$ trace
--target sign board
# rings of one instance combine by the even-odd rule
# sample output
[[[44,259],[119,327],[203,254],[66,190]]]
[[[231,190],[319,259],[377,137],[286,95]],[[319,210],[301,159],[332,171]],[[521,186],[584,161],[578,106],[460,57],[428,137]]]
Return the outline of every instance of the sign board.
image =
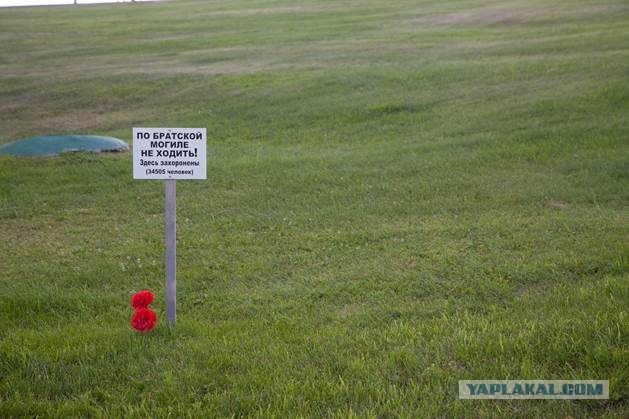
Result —
[[[206,128],[133,128],[133,179],[165,179],[165,263],[166,283],[165,289],[167,322],[170,327],[174,327],[176,322],[176,179],[206,179]]]
[[[207,179],[206,164],[206,128],[133,128],[133,179]]]

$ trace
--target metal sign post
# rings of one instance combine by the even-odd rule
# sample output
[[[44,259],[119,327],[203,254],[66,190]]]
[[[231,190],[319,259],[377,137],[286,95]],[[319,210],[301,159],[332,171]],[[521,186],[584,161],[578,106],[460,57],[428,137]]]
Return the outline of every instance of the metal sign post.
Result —
[[[170,327],[174,327],[176,323],[176,179],[207,179],[206,160],[206,128],[133,128],[133,165],[134,179],[165,179],[165,239],[166,243],[165,258],[166,281],[165,286],[166,312],[166,322]]]
[[[167,324],[172,327],[176,324],[176,179],[167,179],[165,182],[165,231],[166,249],[165,258],[166,280],[165,288],[166,292],[166,314]]]

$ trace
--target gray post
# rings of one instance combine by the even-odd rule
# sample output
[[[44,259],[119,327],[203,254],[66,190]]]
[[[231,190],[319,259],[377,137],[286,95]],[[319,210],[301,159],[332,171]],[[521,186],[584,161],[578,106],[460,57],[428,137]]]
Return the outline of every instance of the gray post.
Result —
[[[176,322],[176,180],[168,178],[165,182],[165,219],[166,241],[166,315],[167,323],[170,327],[174,327]]]

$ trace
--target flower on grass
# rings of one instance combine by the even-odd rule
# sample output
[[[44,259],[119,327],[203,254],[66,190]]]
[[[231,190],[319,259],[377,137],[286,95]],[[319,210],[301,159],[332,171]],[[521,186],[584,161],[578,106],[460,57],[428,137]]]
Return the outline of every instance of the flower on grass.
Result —
[[[141,333],[145,333],[153,329],[157,321],[157,317],[154,311],[148,307],[154,301],[154,296],[152,292],[148,290],[144,290],[134,294],[131,299],[131,304],[135,311],[131,319],[131,326],[137,331]]]
[[[131,324],[134,329],[140,333],[144,333],[149,331],[153,329],[157,320],[155,312],[149,308],[141,308],[137,309],[131,319]]]
[[[131,304],[136,310],[149,307],[147,306],[152,303],[154,299],[153,293],[147,290],[146,290],[135,293],[132,297]]]

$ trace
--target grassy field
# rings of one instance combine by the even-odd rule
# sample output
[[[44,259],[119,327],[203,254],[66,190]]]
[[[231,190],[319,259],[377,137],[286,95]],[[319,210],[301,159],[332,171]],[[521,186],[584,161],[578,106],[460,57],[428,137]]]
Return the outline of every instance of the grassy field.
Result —
[[[629,416],[629,4],[625,1],[398,0],[330,1],[229,0],[0,9],[0,144],[31,135],[73,133],[113,135],[130,141],[133,126],[187,126],[208,128],[208,180],[178,182],[178,326],[173,332],[164,325],[163,183],[132,180],[131,154],[73,155],[45,158],[0,158],[0,415],[192,417],[230,416],[423,417]],[[610,401],[458,401],[460,379],[609,379]],[[150,335],[137,335],[130,329],[130,294],[146,287],[156,292],[159,324]]]

